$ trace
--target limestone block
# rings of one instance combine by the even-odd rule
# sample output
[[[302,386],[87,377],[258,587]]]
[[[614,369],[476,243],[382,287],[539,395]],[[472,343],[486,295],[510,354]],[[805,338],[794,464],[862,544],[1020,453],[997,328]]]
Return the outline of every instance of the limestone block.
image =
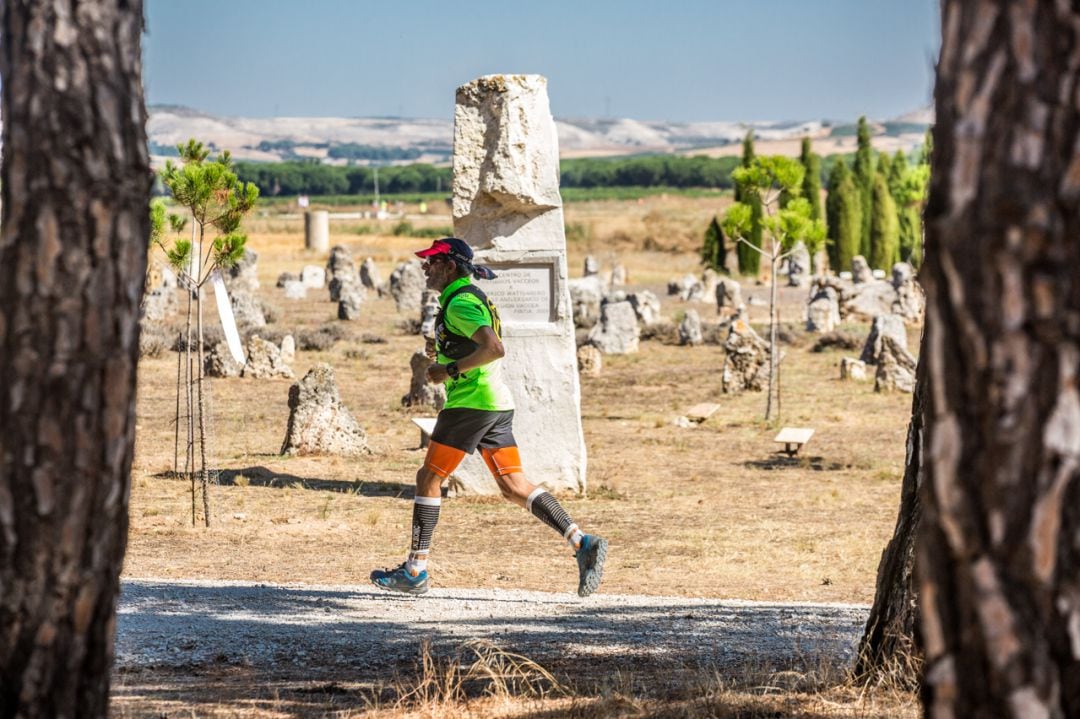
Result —
[[[807,307],[807,319],[806,328],[808,332],[824,333],[834,331],[840,322],[839,304],[838,295],[835,289],[829,285],[819,288],[812,298]]]
[[[600,271],[600,263],[594,256],[589,255],[584,258],[583,276],[588,277],[598,275]]]
[[[253,294],[260,286],[257,276],[257,268],[258,254],[250,248],[245,248],[244,253],[238,262],[227,270],[224,279],[230,291],[244,291]]]
[[[892,335],[883,335],[881,339],[881,350],[878,360],[875,378],[875,392],[900,391],[910,393],[914,392],[917,360]]]
[[[719,275],[714,269],[708,267],[703,270],[701,278],[701,282],[703,289],[703,298],[711,298],[715,296],[717,286],[719,282]]]
[[[680,345],[685,345],[696,346],[702,344],[704,340],[702,331],[701,320],[696,310],[692,309],[688,309],[685,314],[683,319],[679,326],[679,341]]]
[[[174,289],[178,287],[178,279],[176,274],[170,266],[166,265],[162,265],[160,269],[160,282],[159,287],[165,289]]]
[[[661,304],[659,298],[652,292],[647,290],[643,290],[627,295],[627,299],[633,307],[639,322],[643,325],[647,327],[654,325],[662,319],[661,312]]]
[[[884,314],[891,314],[893,305],[896,300],[896,291],[890,282],[870,279],[852,286],[842,301],[844,309],[844,314],[866,319],[871,319],[876,316]]]
[[[241,377],[259,379],[277,377],[293,379],[295,375],[290,367],[283,361],[280,349],[277,345],[261,338],[256,335],[252,335],[247,342],[245,350],[247,361],[241,371]]]
[[[419,329],[421,335],[427,338],[435,336],[435,322],[440,309],[439,299],[440,293],[433,290],[425,290],[422,299]]]
[[[857,284],[873,281],[873,274],[865,258],[861,255],[855,255],[852,260],[852,281]]]
[[[302,280],[287,280],[284,284],[284,294],[287,299],[306,299],[307,286]]]
[[[234,360],[226,342],[222,340],[209,345],[204,357],[204,375],[211,377],[240,377],[242,366]]]
[[[866,364],[858,359],[847,357],[841,358],[840,371],[840,379],[845,380],[863,381],[867,379]]]
[[[577,360],[579,373],[590,376],[599,376],[602,370],[603,356],[599,349],[595,346],[586,344],[579,347],[577,351]]]
[[[305,248],[317,252],[325,252],[329,244],[329,212],[324,210],[310,210],[305,213],[304,219],[305,237]]]
[[[258,329],[266,326],[267,322],[262,305],[254,295],[238,289],[230,289],[229,294],[230,301],[238,329],[243,334],[253,329]]]
[[[745,391],[763,391],[767,388],[770,360],[768,343],[758,336],[745,321],[737,320],[731,323],[728,336],[724,343],[725,357],[722,369],[721,384],[724,393],[737,393]]]
[[[300,281],[300,276],[291,272],[283,272],[278,276],[275,287],[280,288],[284,288],[286,283],[290,281]]]
[[[290,366],[294,361],[296,348],[294,336],[288,333],[281,339],[280,352],[282,361]]]
[[[362,288],[357,283],[347,284],[341,292],[338,307],[338,319],[343,320],[355,320],[359,318],[361,313],[361,306],[364,300],[364,293]]]
[[[321,363],[314,366],[301,381],[290,387],[288,403],[290,410],[286,434],[281,451],[282,455],[325,454],[347,456],[359,456],[371,453],[367,445],[366,433],[341,402],[333,371],[329,364]]]
[[[300,279],[307,288],[316,289],[322,289],[326,283],[326,273],[324,268],[314,265],[306,265],[301,272]]]
[[[898,262],[893,265],[891,274],[893,287],[897,289],[913,279],[914,275],[914,271],[911,265],[905,262]]]
[[[718,280],[715,293],[718,314],[726,318],[734,317],[742,314],[746,310],[742,297],[740,284],[736,280],[729,278],[723,278]]]
[[[174,289],[158,288],[145,293],[141,307],[141,315],[143,320],[151,322],[160,322],[177,309],[177,301]]]
[[[611,287],[621,287],[627,284],[627,272],[625,266],[620,263],[616,263],[612,270],[609,285]]]
[[[600,322],[589,332],[588,342],[596,346],[603,354],[625,354],[638,352],[640,332],[636,314],[631,302],[604,303],[601,308]]]
[[[391,274],[389,280],[390,291],[399,312],[418,312],[421,306],[423,294],[426,288],[426,279],[419,260],[411,260],[399,264]]]
[[[594,274],[586,277],[572,280],[568,283],[571,300],[573,307],[573,319],[575,327],[592,328],[599,320],[601,303],[603,299],[603,290],[599,275]]]
[[[811,268],[811,259],[810,254],[803,241],[797,242],[788,258],[788,286],[793,287],[806,287],[809,283]]]
[[[328,285],[329,297],[331,302],[340,302],[345,294],[350,294],[359,284],[357,280],[347,275],[342,274],[332,278]]]
[[[365,288],[373,290],[378,290],[383,283],[380,270],[371,257],[367,257],[361,265],[359,273],[361,283]]]
[[[868,365],[875,365],[879,362],[883,349],[883,342],[886,337],[891,338],[897,346],[907,351],[907,339],[905,325],[901,317],[891,314],[875,316],[870,332],[859,358]]]
[[[411,374],[411,379],[409,392],[401,398],[402,405],[406,407],[430,406],[437,411],[443,408],[446,398],[446,392],[443,385],[429,382],[426,376],[426,372],[433,362],[424,351],[416,351],[410,360]]]

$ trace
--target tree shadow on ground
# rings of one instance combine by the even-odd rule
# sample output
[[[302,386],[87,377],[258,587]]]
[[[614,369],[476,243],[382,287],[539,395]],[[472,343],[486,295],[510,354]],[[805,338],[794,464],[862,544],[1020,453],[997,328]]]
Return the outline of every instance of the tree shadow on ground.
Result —
[[[807,469],[817,471],[836,471],[844,469],[846,465],[835,462],[826,462],[822,456],[798,456],[790,457],[781,451],[765,459],[755,460],[749,460],[742,463],[744,467],[752,469],[769,470],[800,469]]]
[[[364,481],[360,480],[352,481],[305,477],[273,470],[263,466],[249,466],[249,467],[211,470],[211,482],[218,485],[229,486],[248,486],[272,488],[289,488],[337,492],[370,497],[397,497],[411,499],[415,492],[415,485],[410,483]],[[174,472],[170,470],[151,475],[156,479],[168,479],[189,481],[189,477],[183,473]]]

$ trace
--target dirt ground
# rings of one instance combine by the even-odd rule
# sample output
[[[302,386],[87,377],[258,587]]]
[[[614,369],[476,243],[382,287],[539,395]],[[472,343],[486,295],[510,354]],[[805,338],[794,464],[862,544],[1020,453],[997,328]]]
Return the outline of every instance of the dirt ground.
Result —
[[[725,598],[869,603],[877,562],[895,521],[911,396],[876,394],[871,383],[842,383],[838,377],[839,351],[811,352],[812,338],[797,335],[784,360],[782,425],[814,427],[815,436],[794,461],[777,454],[773,427],[763,424],[764,394],[724,395],[720,389],[720,346],[682,347],[656,340],[643,341],[637,354],[605,357],[603,374],[582,380],[582,412],[589,464],[587,496],[561,497],[574,519],[611,539],[612,551],[602,591]],[[173,467],[177,356],[170,352],[141,363],[136,457],[131,502],[132,524],[124,576],[330,583],[362,583],[372,568],[398,563],[407,545],[412,477],[423,456],[411,417],[430,413],[401,408],[400,397],[408,391],[408,360],[421,341],[407,332],[390,299],[370,298],[360,320],[340,323],[326,291],[311,291],[306,300],[287,300],[274,285],[278,273],[326,260],[303,249],[302,222],[266,216],[250,222],[250,246],[259,253],[260,294],[282,311],[272,330],[296,332],[336,323],[346,338],[325,351],[299,351],[293,366],[299,378],[317,361],[334,366],[343,401],[367,431],[374,455],[362,459],[280,456],[286,426],[289,380],[216,379],[210,382],[211,464],[223,471],[211,491],[212,527],[192,527],[189,483],[167,475]],[[518,508],[494,498],[458,498],[445,503],[433,546],[432,573],[437,586],[561,590],[576,583],[576,567],[560,538]],[[662,295],[666,280],[697,269],[691,245],[717,207],[710,201],[659,197],[637,202],[588,202],[567,207],[567,224],[585,227],[569,248],[570,273],[579,275],[584,253],[593,252],[607,265],[616,255],[628,268],[631,283],[658,291],[667,316],[677,321],[688,305]],[[353,225],[334,222],[331,243],[348,245],[359,260],[372,255],[386,278],[395,263],[428,240],[358,233]],[[722,409],[702,425],[687,430],[671,424],[675,417],[702,401],[718,402]],[[783,319],[797,325],[803,311],[804,291],[784,292]],[[744,285],[754,322],[767,315],[750,297],[766,297],[767,286]],[[710,302],[695,305],[706,321],[716,315]],[[669,251],[653,249],[660,234],[678,226],[666,235]],[[416,222],[448,227],[449,215]]]

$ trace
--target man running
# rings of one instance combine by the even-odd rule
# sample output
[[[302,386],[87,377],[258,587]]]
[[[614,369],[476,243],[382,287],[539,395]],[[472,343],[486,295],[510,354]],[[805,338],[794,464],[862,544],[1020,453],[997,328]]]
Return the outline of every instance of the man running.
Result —
[[[406,561],[394,569],[372,571],[370,580],[380,588],[412,594],[424,594],[429,587],[427,564],[433,532],[441,509],[441,483],[453,472],[464,456],[478,448],[506,500],[525,508],[559,533],[573,546],[579,569],[578,595],[587,597],[600,585],[608,542],[596,535],[584,534],[552,495],[526,480],[512,430],[514,402],[501,376],[500,361],[505,353],[501,340],[501,327],[497,309],[481,290],[471,283],[471,278],[492,279],[496,276],[488,267],[473,264],[473,252],[467,243],[454,237],[436,240],[430,248],[414,253],[425,260],[423,267],[429,289],[440,291],[440,309],[435,325],[434,363],[427,370],[428,381],[447,384],[447,402],[438,416],[423,466],[417,472],[413,512],[411,548]]]

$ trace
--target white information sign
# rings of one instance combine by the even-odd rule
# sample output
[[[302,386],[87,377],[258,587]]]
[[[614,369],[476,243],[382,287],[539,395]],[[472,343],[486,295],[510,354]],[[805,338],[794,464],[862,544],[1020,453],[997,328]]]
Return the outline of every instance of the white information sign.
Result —
[[[550,323],[555,321],[554,286],[554,265],[547,263],[506,265],[490,264],[498,277],[493,280],[476,282],[476,285],[488,295],[496,305],[503,323]]]

